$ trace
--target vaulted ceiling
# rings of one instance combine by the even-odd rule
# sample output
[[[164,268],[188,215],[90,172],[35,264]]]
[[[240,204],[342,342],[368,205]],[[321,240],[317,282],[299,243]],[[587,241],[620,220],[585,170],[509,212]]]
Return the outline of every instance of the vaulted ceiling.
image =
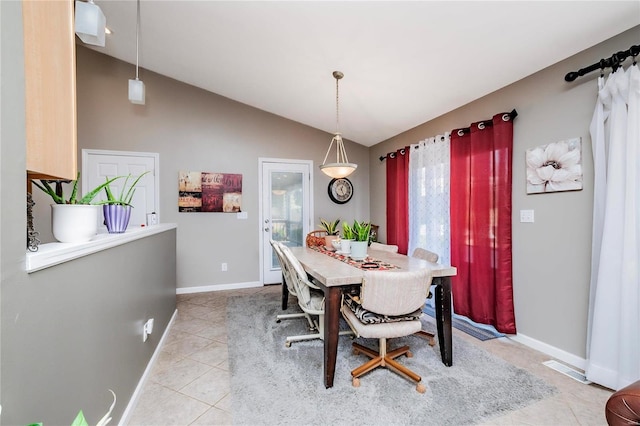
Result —
[[[139,60],[142,81],[147,69],[295,121],[332,133],[336,130],[336,108],[334,70],[341,70],[345,76],[340,82],[340,128],[345,138],[366,146],[370,146],[443,114],[527,76],[611,37],[640,23],[640,1],[221,1],[172,1],[142,0],[140,5]],[[136,1],[94,0],[102,9],[113,34],[107,36],[106,46],[95,50],[133,64],[136,60]]]

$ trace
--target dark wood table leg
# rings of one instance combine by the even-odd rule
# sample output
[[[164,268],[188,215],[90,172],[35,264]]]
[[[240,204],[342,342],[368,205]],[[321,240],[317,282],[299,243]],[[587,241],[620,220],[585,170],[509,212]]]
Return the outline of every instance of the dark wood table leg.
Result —
[[[325,387],[329,388],[333,386],[336,362],[338,344],[341,295],[341,291],[340,287],[323,287],[325,298],[324,331],[325,335],[324,340],[324,373]]]
[[[435,277],[434,282],[436,286],[435,291],[437,330],[442,362],[447,366],[452,366],[452,323],[451,300],[451,282],[450,277]]]
[[[288,296],[289,294],[287,286],[284,275],[282,275],[282,303],[281,301],[282,310],[286,310],[288,306]]]

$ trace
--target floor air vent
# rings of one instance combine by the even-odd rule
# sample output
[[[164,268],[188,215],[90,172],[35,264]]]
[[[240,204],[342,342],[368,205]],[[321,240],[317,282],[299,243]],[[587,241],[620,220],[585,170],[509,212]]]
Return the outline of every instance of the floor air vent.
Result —
[[[558,362],[554,360],[544,361],[543,364],[561,373],[579,382],[585,384],[590,384],[591,382],[587,380],[585,375],[576,370]]]

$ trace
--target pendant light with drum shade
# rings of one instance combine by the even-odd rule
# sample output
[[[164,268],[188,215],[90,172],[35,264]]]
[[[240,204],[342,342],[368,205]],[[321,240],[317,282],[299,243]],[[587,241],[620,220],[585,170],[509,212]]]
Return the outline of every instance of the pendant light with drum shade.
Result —
[[[139,36],[140,14],[140,0],[137,0],[136,29],[136,79],[129,79],[128,92],[129,101],[134,104],[145,105],[145,86],[143,81],[139,80],[139,75],[138,71],[139,65]]]
[[[343,78],[344,74],[339,71],[334,71],[333,76],[336,80],[336,132],[327,151],[322,165],[319,166],[320,170],[328,176],[335,179],[343,178],[352,174],[357,169],[357,164],[353,163],[349,163],[344,145],[339,128],[339,80]],[[335,141],[336,147],[336,162],[332,163],[327,163],[327,159]]]

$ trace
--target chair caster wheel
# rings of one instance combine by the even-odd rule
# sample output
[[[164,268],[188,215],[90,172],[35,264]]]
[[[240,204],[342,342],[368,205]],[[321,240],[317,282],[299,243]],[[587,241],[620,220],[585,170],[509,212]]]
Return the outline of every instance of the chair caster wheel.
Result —
[[[426,386],[424,384],[420,383],[418,383],[416,387],[417,392],[421,393],[422,394],[426,392]]]
[[[276,323],[281,323],[281,321],[282,320],[278,319],[277,318]]]
[[[291,342],[287,341],[286,343],[285,341],[285,345],[287,348],[291,347]]]
[[[408,351],[406,353],[406,357],[408,358],[412,358],[413,356],[412,352]]]
[[[352,382],[353,387],[360,387],[360,379],[358,378],[354,378],[353,377]]]
[[[353,348],[352,350],[352,354],[354,355],[358,355],[360,353],[358,349]]]

